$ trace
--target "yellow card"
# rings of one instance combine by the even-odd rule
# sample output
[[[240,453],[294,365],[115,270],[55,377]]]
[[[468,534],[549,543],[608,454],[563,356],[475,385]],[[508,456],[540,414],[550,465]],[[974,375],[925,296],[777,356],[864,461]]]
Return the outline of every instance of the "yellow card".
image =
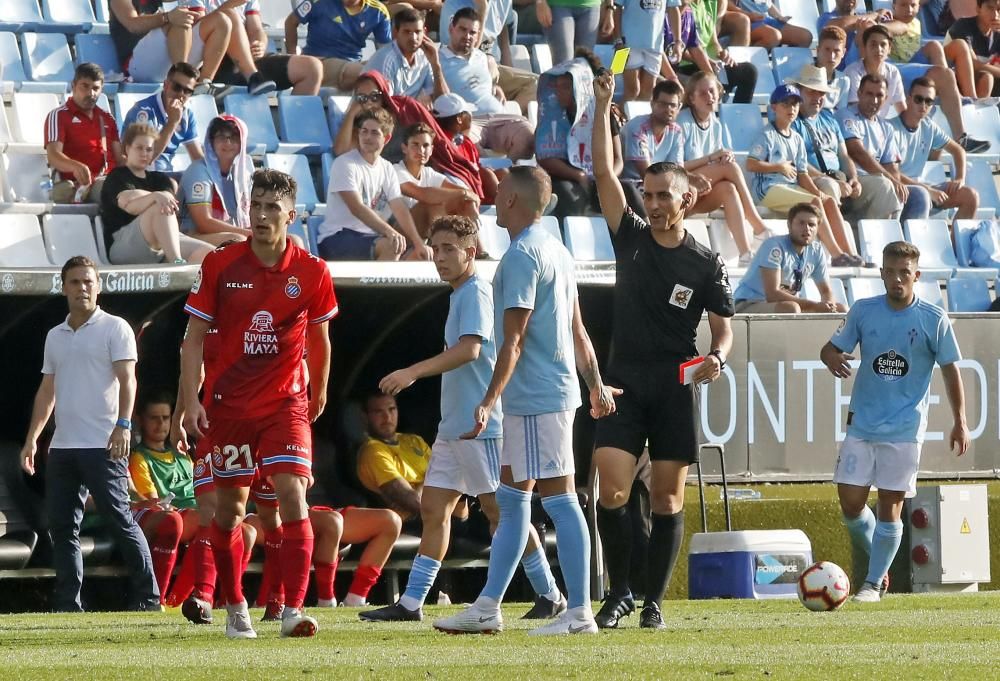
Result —
[[[626,47],[615,51],[610,67],[611,72],[615,75],[619,75],[624,72],[630,51],[630,48]]]

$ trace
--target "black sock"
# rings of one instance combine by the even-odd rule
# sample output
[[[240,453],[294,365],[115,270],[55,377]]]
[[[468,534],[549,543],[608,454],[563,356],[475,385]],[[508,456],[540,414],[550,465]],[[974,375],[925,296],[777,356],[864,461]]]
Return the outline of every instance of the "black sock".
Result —
[[[681,511],[672,515],[653,514],[651,532],[648,551],[648,567],[647,574],[648,586],[645,603],[659,605],[664,596],[683,541],[684,533],[684,513]]]
[[[632,525],[627,505],[614,509],[607,509],[598,503],[597,510],[597,523],[600,534],[611,593],[616,596],[624,596],[630,593],[628,580],[632,547]]]

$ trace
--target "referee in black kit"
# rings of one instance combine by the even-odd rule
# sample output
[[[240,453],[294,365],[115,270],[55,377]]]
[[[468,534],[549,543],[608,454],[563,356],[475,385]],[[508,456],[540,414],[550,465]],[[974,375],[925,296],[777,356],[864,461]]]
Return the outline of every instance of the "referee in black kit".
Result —
[[[593,81],[596,100],[592,147],[593,169],[603,213],[612,234],[617,270],[614,297],[614,320],[608,382],[625,390],[617,400],[617,413],[598,421],[595,438],[595,459],[600,478],[597,517],[611,589],[595,619],[601,628],[613,628],[636,609],[628,581],[632,544],[632,526],[627,506],[636,464],[648,440],[652,471],[651,493],[652,527],[649,542],[645,601],[640,617],[640,628],[664,629],[660,606],[684,536],[683,515],[684,489],[688,468],[698,457],[697,384],[717,380],[733,342],[729,318],[735,313],[726,267],[717,255],[694,240],[682,226],[685,209],[695,203],[683,166],[662,162],[651,164],[644,174],[642,197],[649,224],[628,210],[621,184],[613,172],[609,118],[615,78],[606,70]],[[703,313],[707,309],[712,338],[710,349],[688,386],[679,381],[679,365],[697,356],[696,333]]]

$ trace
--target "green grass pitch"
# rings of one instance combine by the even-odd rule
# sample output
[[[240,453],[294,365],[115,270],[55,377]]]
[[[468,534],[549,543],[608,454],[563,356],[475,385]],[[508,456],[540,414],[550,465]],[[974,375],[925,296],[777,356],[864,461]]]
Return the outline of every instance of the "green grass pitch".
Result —
[[[515,619],[527,605],[506,604],[506,630],[497,636],[450,636],[432,631],[429,620],[457,607],[428,607],[424,623],[361,624],[354,609],[311,610],[319,619],[322,631],[312,640],[280,640],[276,624],[259,624],[257,641],[228,641],[220,624],[194,627],[175,610],[162,613],[39,614],[0,616],[0,667],[4,680],[129,679],[183,681],[190,679],[448,679],[776,679],[817,680],[866,679],[991,679],[1000,677],[1000,593],[956,595],[892,595],[880,604],[846,604],[840,612],[811,614],[794,601],[670,601],[665,604],[666,632],[639,631],[636,614],[627,619],[622,629],[591,636],[528,638],[528,625]]]

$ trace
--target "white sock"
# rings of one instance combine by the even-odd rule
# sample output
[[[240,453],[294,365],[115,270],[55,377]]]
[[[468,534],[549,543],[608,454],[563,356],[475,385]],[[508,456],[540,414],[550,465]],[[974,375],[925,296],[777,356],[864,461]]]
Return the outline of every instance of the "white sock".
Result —
[[[317,603],[317,607],[326,608],[333,608],[337,607],[337,602],[336,597],[332,599],[318,599]]]
[[[479,596],[474,603],[475,606],[484,611],[494,611],[499,610],[499,601],[485,596]]]
[[[367,604],[365,598],[353,593],[349,592],[343,600],[343,604],[348,607],[361,607]]]

